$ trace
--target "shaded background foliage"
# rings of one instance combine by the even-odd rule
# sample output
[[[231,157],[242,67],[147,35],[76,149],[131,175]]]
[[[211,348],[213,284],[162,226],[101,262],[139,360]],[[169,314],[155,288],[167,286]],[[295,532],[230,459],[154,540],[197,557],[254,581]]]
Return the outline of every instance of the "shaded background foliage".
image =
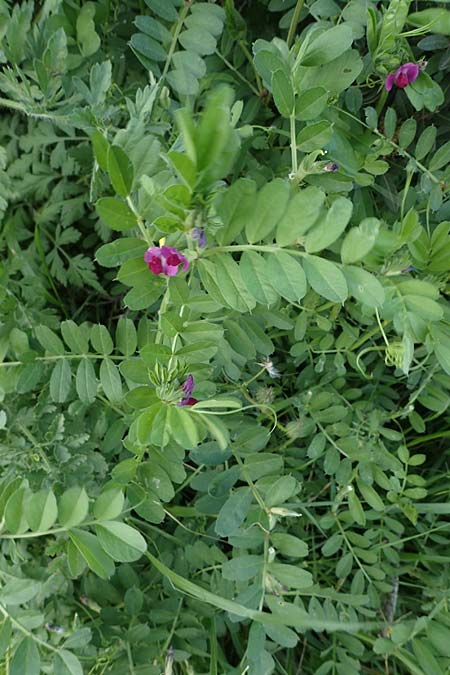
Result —
[[[448,417],[450,374],[448,190],[450,149],[448,129],[449,10],[432,5],[420,12],[406,0],[383,3],[279,0],[208,3],[170,0],[76,2],[49,0],[45,2],[0,2],[1,68],[0,173],[1,195],[0,456],[1,466],[0,650],[4,672],[73,674],[268,673],[408,673],[434,675],[449,672],[448,555]],[[152,275],[143,261],[144,251],[162,239],[186,253],[191,268],[169,280]],[[384,91],[384,78],[404,61],[428,60],[418,79],[404,90]],[[195,376],[196,407],[177,407],[187,373]],[[208,246],[200,247],[193,228],[204,230]]]

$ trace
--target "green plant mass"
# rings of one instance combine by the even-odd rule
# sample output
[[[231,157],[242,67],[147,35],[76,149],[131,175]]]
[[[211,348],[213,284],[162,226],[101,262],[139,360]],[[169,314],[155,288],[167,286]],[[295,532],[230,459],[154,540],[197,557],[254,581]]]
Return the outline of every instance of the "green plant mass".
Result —
[[[450,675],[450,5],[403,0],[0,0],[0,675]]]

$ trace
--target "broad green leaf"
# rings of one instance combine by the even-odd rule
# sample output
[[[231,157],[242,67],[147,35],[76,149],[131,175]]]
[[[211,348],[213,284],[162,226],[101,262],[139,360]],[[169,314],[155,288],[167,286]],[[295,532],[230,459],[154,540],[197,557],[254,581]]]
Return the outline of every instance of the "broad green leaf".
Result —
[[[353,206],[352,202],[348,199],[344,197],[338,197],[332,204],[326,215],[317,222],[306,237],[305,244],[305,248],[308,253],[313,253],[318,252],[330,246],[341,235],[348,223],[352,214]]]
[[[219,417],[210,415],[203,415],[199,415],[203,424],[207,429],[212,437],[216,440],[219,447],[222,451],[228,448],[230,441],[229,433],[228,429],[224,423]]]
[[[445,675],[445,670],[439,666],[439,664],[434,654],[430,644],[424,639],[414,638],[412,641],[412,647],[419,666],[423,669],[425,675]]]
[[[430,642],[440,655],[450,658],[450,629],[437,620],[433,620],[427,624],[427,636]]]
[[[312,123],[302,129],[297,136],[297,148],[304,152],[311,152],[320,149],[331,141],[333,130],[333,123],[326,120],[323,120],[318,122]]]
[[[118,562],[132,562],[138,560],[147,549],[146,542],[140,533],[135,529],[123,523],[115,521],[105,521],[100,525],[95,525],[96,533],[101,546],[112,559]]]
[[[6,503],[4,517],[7,530],[13,534],[23,534],[28,528],[28,523],[26,517],[26,510],[25,505],[29,495],[29,490],[25,487],[20,487],[11,495]]]
[[[384,133],[386,137],[390,139],[394,136],[397,124],[397,115],[395,109],[391,107],[388,107],[385,114],[384,121]],[[377,126],[375,123],[375,127]]]
[[[100,382],[106,396],[111,402],[116,403],[121,401],[123,396],[122,383],[119,371],[116,365],[111,359],[106,358],[102,360],[100,367]]]
[[[122,513],[124,502],[124,496],[122,490],[115,488],[107,488],[96,500],[93,509],[94,516],[98,520],[111,520],[117,518]]]
[[[222,574],[224,578],[234,581],[246,581],[260,574],[263,564],[263,560],[262,556],[249,554],[246,554],[233,558],[222,564]]]
[[[367,503],[370,506],[376,511],[381,512],[385,510],[385,506],[383,501],[379,495],[376,491],[372,486],[367,484],[362,481],[357,481],[357,485],[360,492],[363,498]]]
[[[244,282],[247,287],[256,300],[260,303],[268,306],[276,302],[278,295],[274,290],[271,284],[267,263],[263,257],[254,251],[245,251],[242,256],[240,261],[239,268]]]
[[[110,354],[113,350],[114,347],[112,339],[108,330],[105,325],[99,324],[94,324],[92,327],[90,336],[91,342],[95,350],[100,354]]]
[[[39,651],[33,638],[29,637],[25,637],[18,645],[10,662],[9,663],[9,675],[39,675],[41,671],[41,661]]]
[[[225,336],[228,343],[237,354],[242,354],[247,360],[255,360],[256,354],[256,349],[252,341],[243,328],[240,326],[238,322],[230,320],[225,320],[223,326],[225,329]],[[209,405],[209,400],[204,403]]]
[[[223,254],[215,260],[217,283],[224,298],[231,307],[240,312],[247,312],[255,307],[256,301],[244,283],[238,265],[229,254]]]
[[[401,125],[399,133],[399,145],[403,148],[407,148],[411,144],[414,139],[416,133],[417,125],[417,121],[413,118],[409,118]]]
[[[108,168],[107,162],[107,158],[109,146],[109,143],[105,136],[101,132],[96,130],[91,135],[91,140],[96,160],[101,169],[107,172]]]
[[[363,68],[363,62],[358,52],[353,49],[349,49],[342,54],[337,58],[322,66],[310,67],[300,67],[294,73],[294,77],[296,81],[296,88],[300,96],[302,91],[321,86],[332,95],[337,96],[351,85]]]
[[[437,129],[434,125],[430,125],[425,128],[419,137],[417,141],[414,153],[415,158],[420,161],[430,152],[434,145],[436,139],[437,133]]]
[[[65,359],[58,360],[52,371],[50,378],[50,396],[53,401],[59,403],[65,402],[69,393],[71,385],[71,378],[72,376],[69,361]]]
[[[163,282],[152,279],[148,286],[141,285],[133,288],[127,293],[123,299],[124,304],[131,310],[142,310],[151,307],[159,298],[162,294],[164,290]]]
[[[347,297],[348,293],[347,283],[344,276],[338,267],[333,263],[325,259],[310,255],[304,257],[303,265],[308,282],[317,293],[327,299],[339,303],[343,303]]]
[[[150,60],[158,62],[163,62],[166,57],[166,51],[159,42],[148,35],[141,33],[136,33],[131,36],[130,45],[132,49],[141,53]],[[140,18],[150,18],[148,17],[137,17]]]
[[[189,364],[204,363],[208,362],[216,353],[218,349],[218,342],[209,341],[199,342],[201,341],[190,344],[187,344],[180,348],[176,353],[183,361]]]
[[[364,526],[366,522],[365,514],[360,501],[354,490],[348,493],[348,504],[350,513],[353,520],[360,526]]]
[[[220,510],[215,526],[216,533],[221,537],[228,537],[235,533],[240,527],[248,514],[253,498],[249,488],[241,488],[232,493]]]
[[[134,20],[134,25],[142,32],[154,38],[161,43],[170,43],[171,38],[171,34],[164,25],[164,24],[149,16],[137,16]]]
[[[378,279],[374,275],[359,267],[353,266],[345,266],[343,269],[344,275],[347,282],[349,294],[368,306],[373,308],[382,306],[385,299],[385,292],[383,287]]]
[[[428,297],[425,303],[422,295],[405,295],[404,300],[406,305],[409,310],[426,321],[438,321],[443,318],[443,307],[433,300]]]
[[[264,629],[268,637],[275,643],[287,648],[292,648],[296,646],[299,639],[295,632],[289,628],[285,626],[271,626],[265,625]],[[317,672],[316,675],[320,675]]]
[[[275,104],[280,114],[284,117],[289,117],[293,112],[295,100],[294,97],[294,91],[290,79],[286,74],[285,71],[280,69],[272,73],[271,86],[273,96]]]
[[[316,31],[313,36],[308,42],[306,48],[303,52],[300,58],[300,65],[304,67],[319,66],[333,61],[340,56],[351,47],[353,40],[353,32],[350,26],[346,23],[331,28],[320,33]]]
[[[243,479],[248,477],[253,480],[257,480],[264,476],[271,475],[279,475],[283,469],[283,458],[278,454],[266,452],[259,452],[245,457],[245,470],[242,471]]]
[[[187,29],[180,34],[179,39],[180,44],[188,51],[192,51],[202,56],[214,53],[216,46],[216,41],[213,35],[200,26],[197,26]]]
[[[17,578],[8,580],[0,590],[0,602],[9,606],[15,606],[27,603],[35,597],[40,591],[42,587],[41,582],[31,579],[21,579]]]
[[[220,194],[216,202],[216,209],[218,214],[222,221],[224,226],[217,234],[218,241],[223,245],[228,245],[232,243],[244,228],[249,220],[254,214],[256,203],[256,183],[246,178],[240,178],[235,182],[224,193]]]
[[[135,215],[131,210],[126,203],[115,197],[104,197],[99,200],[96,205],[96,209],[99,216],[110,228],[116,231],[125,231],[133,228],[137,226],[137,219]]]
[[[88,513],[89,505],[89,500],[85,490],[83,487],[72,487],[65,491],[62,495],[59,501],[59,521],[61,525],[67,528],[73,527],[84,521]]]
[[[448,141],[440,147],[436,151],[431,159],[429,166],[429,170],[433,172],[442,168],[450,163],[450,141]]]
[[[325,195],[319,188],[312,186],[308,186],[297,193],[290,201],[286,210],[277,226],[276,239],[278,245],[283,246],[292,244],[309,230],[314,224],[318,218],[325,199]]]
[[[188,449],[193,449],[199,444],[199,437],[197,428],[194,417],[188,411],[176,406],[170,406],[169,411],[169,422],[172,438],[182,447]]]
[[[89,568],[102,579],[109,579],[114,573],[114,563],[112,559],[103,549],[100,545],[96,536],[86,531],[78,529],[71,529],[68,534],[72,542],[86,562]]]
[[[295,493],[297,486],[297,480],[292,476],[281,476],[275,483],[271,485],[266,496],[265,502],[268,507],[272,506],[279,505],[286,501]]]
[[[310,587],[313,583],[313,578],[311,573],[294,565],[273,562],[268,565],[268,572],[272,575],[281,583],[288,588],[303,589]]]
[[[301,93],[297,98],[295,110],[296,118],[302,121],[307,121],[316,119],[326,107],[328,100],[328,92],[322,87],[315,87],[313,88]]]
[[[341,249],[341,258],[343,263],[354,263],[364,258],[372,249],[377,239],[381,222],[378,219],[370,217],[362,220],[358,227],[351,228],[344,238]]]
[[[60,649],[57,654],[55,654],[53,662],[53,675],[83,675],[83,669],[79,660],[73,653],[65,649]]]
[[[270,535],[272,544],[278,552],[285,556],[295,558],[308,556],[308,545],[298,538],[292,535],[281,532],[276,532]]]
[[[130,356],[135,353],[137,345],[137,334],[135,326],[132,320],[126,317],[121,317],[117,323],[116,334],[116,342],[118,350],[125,356]]]
[[[147,264],[142,257],[131,259],[122,264],[117,276],[117,280],[127,286],[139,287],[138,289],[150,287],[153,285],[152,283],[155,277],[150,271]]]
[[[127,197],[130,193],[133,185],[134,173],[133,165],[122,148],[116,145],[111,145],[108,151],[108,173],[113,187],[117,194],[123,197]]]
[[[35,532],[44,531],[50,529],[56,521],[58,514],[58,509],[55,494],[50,490],[43,489],[29,497],[25,507],[27,520],[31,530]]]
[[[270,282],[275,290],[283,297],[292,302],[298,302],[306,293],[306,277],[302,265],[292,256],[282,251],[268,255],[267,265]]]
[[[70,577],[74,579],[78,577],[83,573],[86,568],[87,564],[85,559],[80,552],[73,542],[69,539],[67,543],[67,563]]]
[[[158,16],[170,22],[178,21],[178,14],[173,1],[161,0],[145,0],[148,7]]]
[[[265,239],[275,228],[285,211],[289,200],[290,190],[288,182],[279,178],[276,178],[264,186],[257,195],[255,207],[246,224],[245,231],[248,241],[252,243]]]
[[[97,381],[94,368],[92,362],[86,358],[82,358],[79,363],[76,375],[76,388],[78,396],[83,403],[91,403],[94,401],[97,391]]]
[[[62,342],[58,336],[50,329],[44,325],[38,325],[35,329],[35,334],[37,339],[41,345],[49,354],[56,355],[62,355],[65,351],[64,346]]]
[[[89,345],[83,330],[76,323],[71,320],[66,320],[61,323],[61,328],[62,336],[72,352],[76,354],[87,354],[89,350]]]
[[[115,267],[123,264],[126,260],[134,258],[138,256],[143,256],[148,247],[147,243],[139,239],[129,237],[125,237],[101,246],[96,253],[96,259],[99,264],[105,267]]]

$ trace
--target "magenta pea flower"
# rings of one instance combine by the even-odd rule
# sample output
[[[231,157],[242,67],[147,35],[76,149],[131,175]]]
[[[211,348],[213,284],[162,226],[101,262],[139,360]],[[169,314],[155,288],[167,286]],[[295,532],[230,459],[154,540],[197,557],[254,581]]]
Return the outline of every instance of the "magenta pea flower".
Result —
[[[394,85],[402,89],[404,88],[416,80],[420,71],[419,65],[409,62],[402,65],[393,73],[388,75],[385,82],[385,89],[390,92]]]
[[[182,386],[182,390],[185,395],[179,402],[177,405],[180,407],[189,406],[196,404],[198,400],[192,396],[195,386],[195,382],[193,377],[190,373]]]
[[[162,274],[170,277],[176,275],[179,269],[179,266],[182,265],[182,270],[185,271],[189,268],[189,263],[185,256],[183,255],[174,247],[160,246],[162,247],[152,247],[145,252],[144,259],[152,273],[156,275]]]

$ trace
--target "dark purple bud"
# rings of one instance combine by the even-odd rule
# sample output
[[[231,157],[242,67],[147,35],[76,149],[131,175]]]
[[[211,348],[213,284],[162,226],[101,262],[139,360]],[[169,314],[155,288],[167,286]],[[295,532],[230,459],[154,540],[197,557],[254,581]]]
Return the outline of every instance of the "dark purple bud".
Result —
[[[198,241],[198,245],[202,248],[206,246],[206,236],[205,232],[202,228],[196,227],[194,227],[191,232],[191,234],[192,238],[196,241]]]
[[[193,377],[190,373],[182,386],[183,391],[188,397],[192,395],[195,386],[195,382]]]
[[[196,405],[194,404],[198,403],[198,399],[197,399],[193,397],[184,397],[177,405],[178,407],[182,407]]]
[[[405,268],[401,270],[402,275],[403,274],[406,274],[416,270],[416,267],[412,266],[414,265],[410,265]]]
[[[328,162],[323,168],[324,171],[329,172],[335,172],[339,170],[339,166],[337,163],[333,162]]]

